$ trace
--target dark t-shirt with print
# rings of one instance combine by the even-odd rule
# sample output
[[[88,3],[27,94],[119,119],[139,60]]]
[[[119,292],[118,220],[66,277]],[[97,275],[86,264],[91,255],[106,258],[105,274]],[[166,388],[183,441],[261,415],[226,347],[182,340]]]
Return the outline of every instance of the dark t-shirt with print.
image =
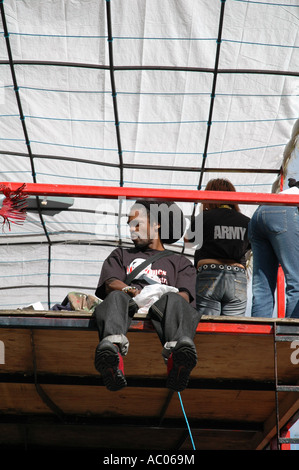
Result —
[[[248,239],[248,226],[250,218],[235,210],[224,208],[216,208],[203,212],[203,246],[196,250],[195,255],[195,266],[199,260],[206,258],[227,259],[231,259],[243,264],[245,268],[245,254],[250,248],[250,243]]]
[[[190,303],[194,304],[195,296],[196,270],[190,261],[184,256],[179,254],[171,253],[170,255],[159,259],[148,265],[131,284],[139,289],[153,282],[159,282],[162,284],[176,287],[180,291],[185,291],[189,293],[190,299]],[[108,257],[103,264],[96,292],[97,296],[102,299],[106,298],[105,285],[105,281],[111,278],[115,278],[124,282],[128,274],[138,265],[146,259],[156,254],[157,250],[148,249],[142,250],[135,248],[128,249],[116,248]]]

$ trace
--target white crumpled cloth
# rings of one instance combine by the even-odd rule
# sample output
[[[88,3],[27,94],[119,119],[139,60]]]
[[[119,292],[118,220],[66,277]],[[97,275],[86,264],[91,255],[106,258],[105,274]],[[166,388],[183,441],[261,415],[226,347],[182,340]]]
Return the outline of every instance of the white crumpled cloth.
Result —
[[[162,284],[158,283],[147,285],[143,288],[139,294],[134,297],[134,300],[137,304],[139,308],[137,313],[147,313],[151,305],[157,301],[163,294],[170,292],[178,292],[178,289],[175,287]]]

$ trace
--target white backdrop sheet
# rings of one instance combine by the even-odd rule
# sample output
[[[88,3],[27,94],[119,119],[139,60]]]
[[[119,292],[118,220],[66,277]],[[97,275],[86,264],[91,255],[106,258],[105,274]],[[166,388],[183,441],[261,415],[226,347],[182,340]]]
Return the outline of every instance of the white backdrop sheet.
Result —
[[[241,0],[52,0],[6,0],[1,4],[0,73],[0,137],[1,181],[181,189],[204,189],[210,178],[228,177],[240,192],[270,192],[283,163],[285,150],[299,115],[299,5],[297,0],[249,1]],[[38,214],[29,211],[26,222],[0,234],[0,309],[15,308],[39,301],[47,308],[62,300],[73,289],[94,292],[103,260],[119,242],[129,243],[126,225],[127,202],[77,198],[69,209],[51,216],[43,212],[44,229]],[[193,203],[181,205],[187,217],[193,207]],[[298,167],[292,165],[292,177],[299,179]],[[254,209],[252,205],[241,208],[249,216]],[[295,160],[299,145],[295,142],[292,150]],[[180,241],[174,249],[183,248]]]

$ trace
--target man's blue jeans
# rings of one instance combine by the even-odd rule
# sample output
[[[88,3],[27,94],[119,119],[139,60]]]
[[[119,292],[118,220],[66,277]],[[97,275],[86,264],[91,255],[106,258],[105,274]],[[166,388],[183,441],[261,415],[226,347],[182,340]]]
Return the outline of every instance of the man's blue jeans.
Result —
[[[252,304],[252,317],[272,317],[275,301],[275,291],[277,283],[277,277],[279,264],[281,265],[285,275],[286,291],[286,311],[285,316],[299,318],[299,213],[297,207],[289,206],[260,206],[254,214],[249,224],[249,237],[251,244],[253,255],[253,268],[252,289],[253,293]]]

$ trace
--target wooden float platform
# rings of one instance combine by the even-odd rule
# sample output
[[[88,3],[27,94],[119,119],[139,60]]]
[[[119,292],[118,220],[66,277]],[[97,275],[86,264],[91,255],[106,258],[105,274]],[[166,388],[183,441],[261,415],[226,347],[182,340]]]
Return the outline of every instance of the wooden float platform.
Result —
[[[165,388],[166,370],[161,354],[161,345],[150,321],[144,316],[135,316],[128,334],[130,343],[129,354],[123,359],[128,386],[117,392],[107,391],[93,364],[98,337],[92,316],[89,312],[12,310],[0,312],[0,449],[87,449],[94,450],[109,449],[179,451],[193,450],[193,446],[185,417],[187,417],[196,450],[261,450],[266,448],[280,429],[297,416],[299,408],[299,394],[296,389],[299,379],[299,320],[238,317],[202,317],[197,329],[195,340],[198,353],[198,363],[191,375],[188,388],[179,394]],[[180,396],[184,407],[183,413]]]

